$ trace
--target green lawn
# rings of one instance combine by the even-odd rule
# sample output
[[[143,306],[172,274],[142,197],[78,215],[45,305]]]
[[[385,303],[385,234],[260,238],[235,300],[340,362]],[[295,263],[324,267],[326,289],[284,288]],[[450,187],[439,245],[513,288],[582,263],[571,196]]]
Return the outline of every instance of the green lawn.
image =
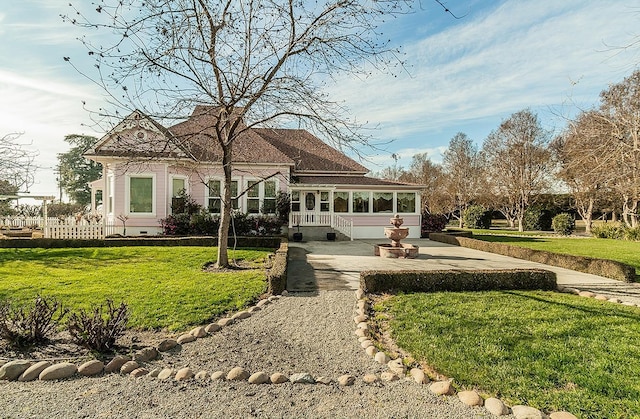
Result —
[[[640,418],[640,309],[554,292],[503,291],[499,292],[411,294],[393,296],[375,306],[377,320],[387,319],[392,335],[399,346],[408,351],[418,360],[426,363],[442,374],[452,377],[464,388],[477,388],[489,395],[496,395],[511,404],[525,404],[549,411],[567,410],[583,418]]]
[[[270,252],[263,250],[240,250],[230,253],[231,257],[255,262],[257,269],[232,271],[224,273],[207,273],[202,270],[203,264],[216,259],[216,247],[114,247],[108,248],[25,249],[0,249],[0,300],[8,299],[19,302],[31,301],[38,294],[57,297],[69,309],[87,309],[104,302],[108,297],[118,303],[124,300],[130,307],[130,328],[182,330],[191,325],[201,324],[228,311],[240,309],[254,300],[266,290],[266,279],[262,263]]]
[[[620,240],[591,238],[572,238],[522,237],[487,235],[483,235],[474,231],[473,238],[486,241],[503,243],[538,250],[542,250],[557,253],[576,255],[618,261],[636,267],[636,273],[640,275],[640,242]]]

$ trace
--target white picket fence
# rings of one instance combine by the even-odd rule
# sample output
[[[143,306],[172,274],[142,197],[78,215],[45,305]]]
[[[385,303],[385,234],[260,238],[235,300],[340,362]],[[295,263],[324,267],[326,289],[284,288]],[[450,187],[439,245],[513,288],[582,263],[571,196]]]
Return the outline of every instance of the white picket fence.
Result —
[[[115,233],[115,226],[102,221],[79,219],[75,217],[68,217],[63,219],[55,217],[48,217],[46,220],[42,217],[0,217],[0,230],[32,229],[42,231],[43,237],[47,238],[62,239],[103,239],[108,235]]]

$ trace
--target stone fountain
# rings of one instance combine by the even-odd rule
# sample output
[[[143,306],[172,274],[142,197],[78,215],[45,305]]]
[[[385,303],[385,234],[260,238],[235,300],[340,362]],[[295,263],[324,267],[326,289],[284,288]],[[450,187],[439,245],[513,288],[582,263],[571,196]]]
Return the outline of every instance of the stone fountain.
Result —
[[[394,227],[384,227],[384,235],[391,240],[391,244],[379,244],[375,246],[375,255],[387,258],[416,258],[418,255],[419,247],[409,244],[404,244],[400,242],[407,237],[409,233],[409,228],[405,227],[401,227],[403,220],[397,213],[393,218],[390,218],[390,224]]]

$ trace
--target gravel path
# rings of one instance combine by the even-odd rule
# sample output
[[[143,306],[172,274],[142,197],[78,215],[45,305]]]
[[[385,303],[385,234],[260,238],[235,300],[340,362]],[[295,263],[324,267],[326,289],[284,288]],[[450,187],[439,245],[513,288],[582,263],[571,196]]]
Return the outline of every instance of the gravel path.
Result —
[[[353,291],[322,291],[317,294],[293,294],[265,307],[250,318],[234,324],[211,336],[183,345],[180,350],[163,354],[162,358],[149,366],[182,368],[188,365],[194,372],[223,370],[227,371],[236,366],[242,366],[251,373],[263,371],[269,374],[280,372],[289,375],[303,372],[335,379],[348,372],[358,378],[354,386],[290,384],[252,385],[246,382],[220,382],[191,380],[184,382],[166,381],[150,378],[135,379],[113,374],[90,378],[77,378],[60,382],[0,382],[0,418],[76,417],[127,418],[241,418],[251,417],[378,418],[473,418],[491,416],[485,409],[465,407],[456,397],[439,397],[430,393],[426,387],[407,380],[369,385],[362,382],[362,375],[369,373],[380,374],[384,369],[365,354],[354,334],[355,297]]]

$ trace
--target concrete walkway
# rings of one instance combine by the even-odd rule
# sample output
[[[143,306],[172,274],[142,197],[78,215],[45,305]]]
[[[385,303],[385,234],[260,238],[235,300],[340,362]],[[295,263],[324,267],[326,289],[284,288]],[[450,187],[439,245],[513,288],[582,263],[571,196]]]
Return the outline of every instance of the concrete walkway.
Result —
[[[632,284],[597,276],[542,264],[423,239],[405,240],[420,247],[418,259],[386,259],[374,256],[374,245],[386,241],[382,240],[362,240],[331,242],[325,241],[315,241],[302,243],[290,242],[287,289],[292,292],[304,292],[320,290],[356,290],[359,286],[359,275],[362,270],[396,270],[495,269],[533,268],[546,269],[556,273],[558,285],[587,290],[610,297],[615,297],[635,304],[640,305],[640,284]]]

